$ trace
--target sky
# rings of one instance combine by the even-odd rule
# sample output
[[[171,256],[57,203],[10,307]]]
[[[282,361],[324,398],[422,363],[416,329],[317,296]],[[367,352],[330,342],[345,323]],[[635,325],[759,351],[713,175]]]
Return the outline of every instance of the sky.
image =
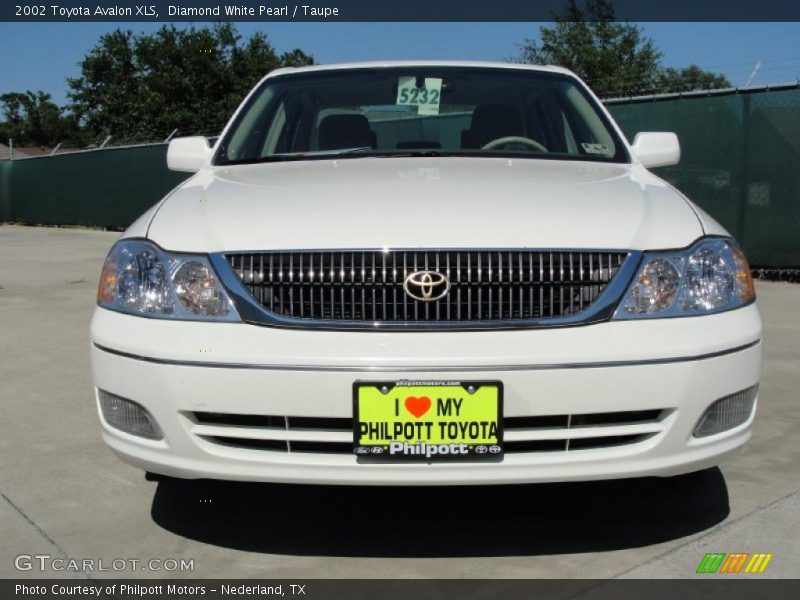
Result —
[[[526,38],[537,38],[539,23],[290,23],[239,23],[237,28],[245,37],[258,30],[265,31],[278,53],[298,47],[313,55],[318,64],[365,60],[420,59],[509,60],[517,54],[519,44]],[[665,66],[680,67],[694,63],[705,69],[724,73],[735,86],[744,86],[758,61],[763,63],[753,79],[752,86],[800,81],[800,23],[790,23],[642,23],[645,34],[652,38],[663,53]],[[0,23],[0,94],[11,91],[42,90],[51,94],[55,102],[62,105],[67,101],[66,77],[79,75],[78,63],[102,34],[118,27],[135,31],[154,31],[162,24],[119,23]]]

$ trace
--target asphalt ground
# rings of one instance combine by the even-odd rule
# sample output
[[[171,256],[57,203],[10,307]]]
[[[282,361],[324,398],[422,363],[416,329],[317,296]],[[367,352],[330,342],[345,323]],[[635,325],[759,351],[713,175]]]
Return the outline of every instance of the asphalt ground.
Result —
[[[102,443],[90,379],[88,326],[94,306],[97,280],[104,256],[119,234],[81,230],[0,226],[0,577],[81,577],[438,578],[691,578],[706,552],[768,552],[774,555],[765,573],[753,577],[795,577],[800,570],[800,309],[800,284],[758,283],[758,302],[765,324],[765,361],[754,437],[747,447],[718,468],[671,479],[654,478],[583,483],[465,488],[353,488],[207,482],[146,481],[143,473],[118,461]],[[67,571],[15,568],[16,558],[22,554],[104,562],[106,568],[117,558],[127,563],[123,570],[100,572],[91,568]],[[193,561],[193,570],[166,572],[167,559]],[[161,571],[132,564],[132,560],[162,560]]]

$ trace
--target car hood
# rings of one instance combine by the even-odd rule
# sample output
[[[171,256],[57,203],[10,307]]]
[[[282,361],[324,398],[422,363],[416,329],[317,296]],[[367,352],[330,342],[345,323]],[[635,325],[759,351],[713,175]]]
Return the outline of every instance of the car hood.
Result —
[[[694,210],[673,188],[638,165],[526,159],[418,157],[364,158],[300,161],[208,168],[193,176],[164,201],[149,225],[148,236],[167,250],[194,252],[283,249],[452,248],[538,248],[652,249],[685,247],[704,233]]]

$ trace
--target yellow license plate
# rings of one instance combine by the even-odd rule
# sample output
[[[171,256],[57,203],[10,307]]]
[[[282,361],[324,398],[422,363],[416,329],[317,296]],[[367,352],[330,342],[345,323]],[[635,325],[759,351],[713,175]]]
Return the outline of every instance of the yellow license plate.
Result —
[[[421,460],[498,459],[503,455],[502,434],[502,383],[495,381],[488,382],[426,381],[401,381],[397,382],[355,382],[354,387],[354,453],[358,455],[403,460]]]

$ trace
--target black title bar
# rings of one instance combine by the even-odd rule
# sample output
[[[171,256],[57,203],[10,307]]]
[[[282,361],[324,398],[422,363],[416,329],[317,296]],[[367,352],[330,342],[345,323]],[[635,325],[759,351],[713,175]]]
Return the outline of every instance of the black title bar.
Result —
[[[505,600],[529,600],[536,599],[559,600],[618,600],[622,598],[656,600],[743,600],[756,599],[785,600],[797,598],[800,593],[800,581],[755,579],[751,576],[734,576],[716,577],[712,575],[690,580],[488,580],[484,579],[440,580],[304,580],[300,579],[286,580],[118,580],[112,579],[14,580],[0,580],[0,595],[3,599],[72,600],[98,599],[131,600],[169,600],[202,598],[208,600],[243,598],[298,600],[356,600],[364,598],[387,600],[429,599],[458,600],[485,598],[501,598]]]
[[[0,7],[0,21],[11,22],[203,22],[226,21],[272,22],[283,21],[400,22],[514,22],[551,21],[555,14],[563,11],[567,0],[404,0],[400,2],[388,2],[384,0],[304,0],[297,4],[273,0],[138,0],[43,0],[39,2],[28,0],[7,0]],[[697,0],[613,0],[616,20],[639,22],[675,21],[690,22],[767,22],[800,21],[800,0]]]

